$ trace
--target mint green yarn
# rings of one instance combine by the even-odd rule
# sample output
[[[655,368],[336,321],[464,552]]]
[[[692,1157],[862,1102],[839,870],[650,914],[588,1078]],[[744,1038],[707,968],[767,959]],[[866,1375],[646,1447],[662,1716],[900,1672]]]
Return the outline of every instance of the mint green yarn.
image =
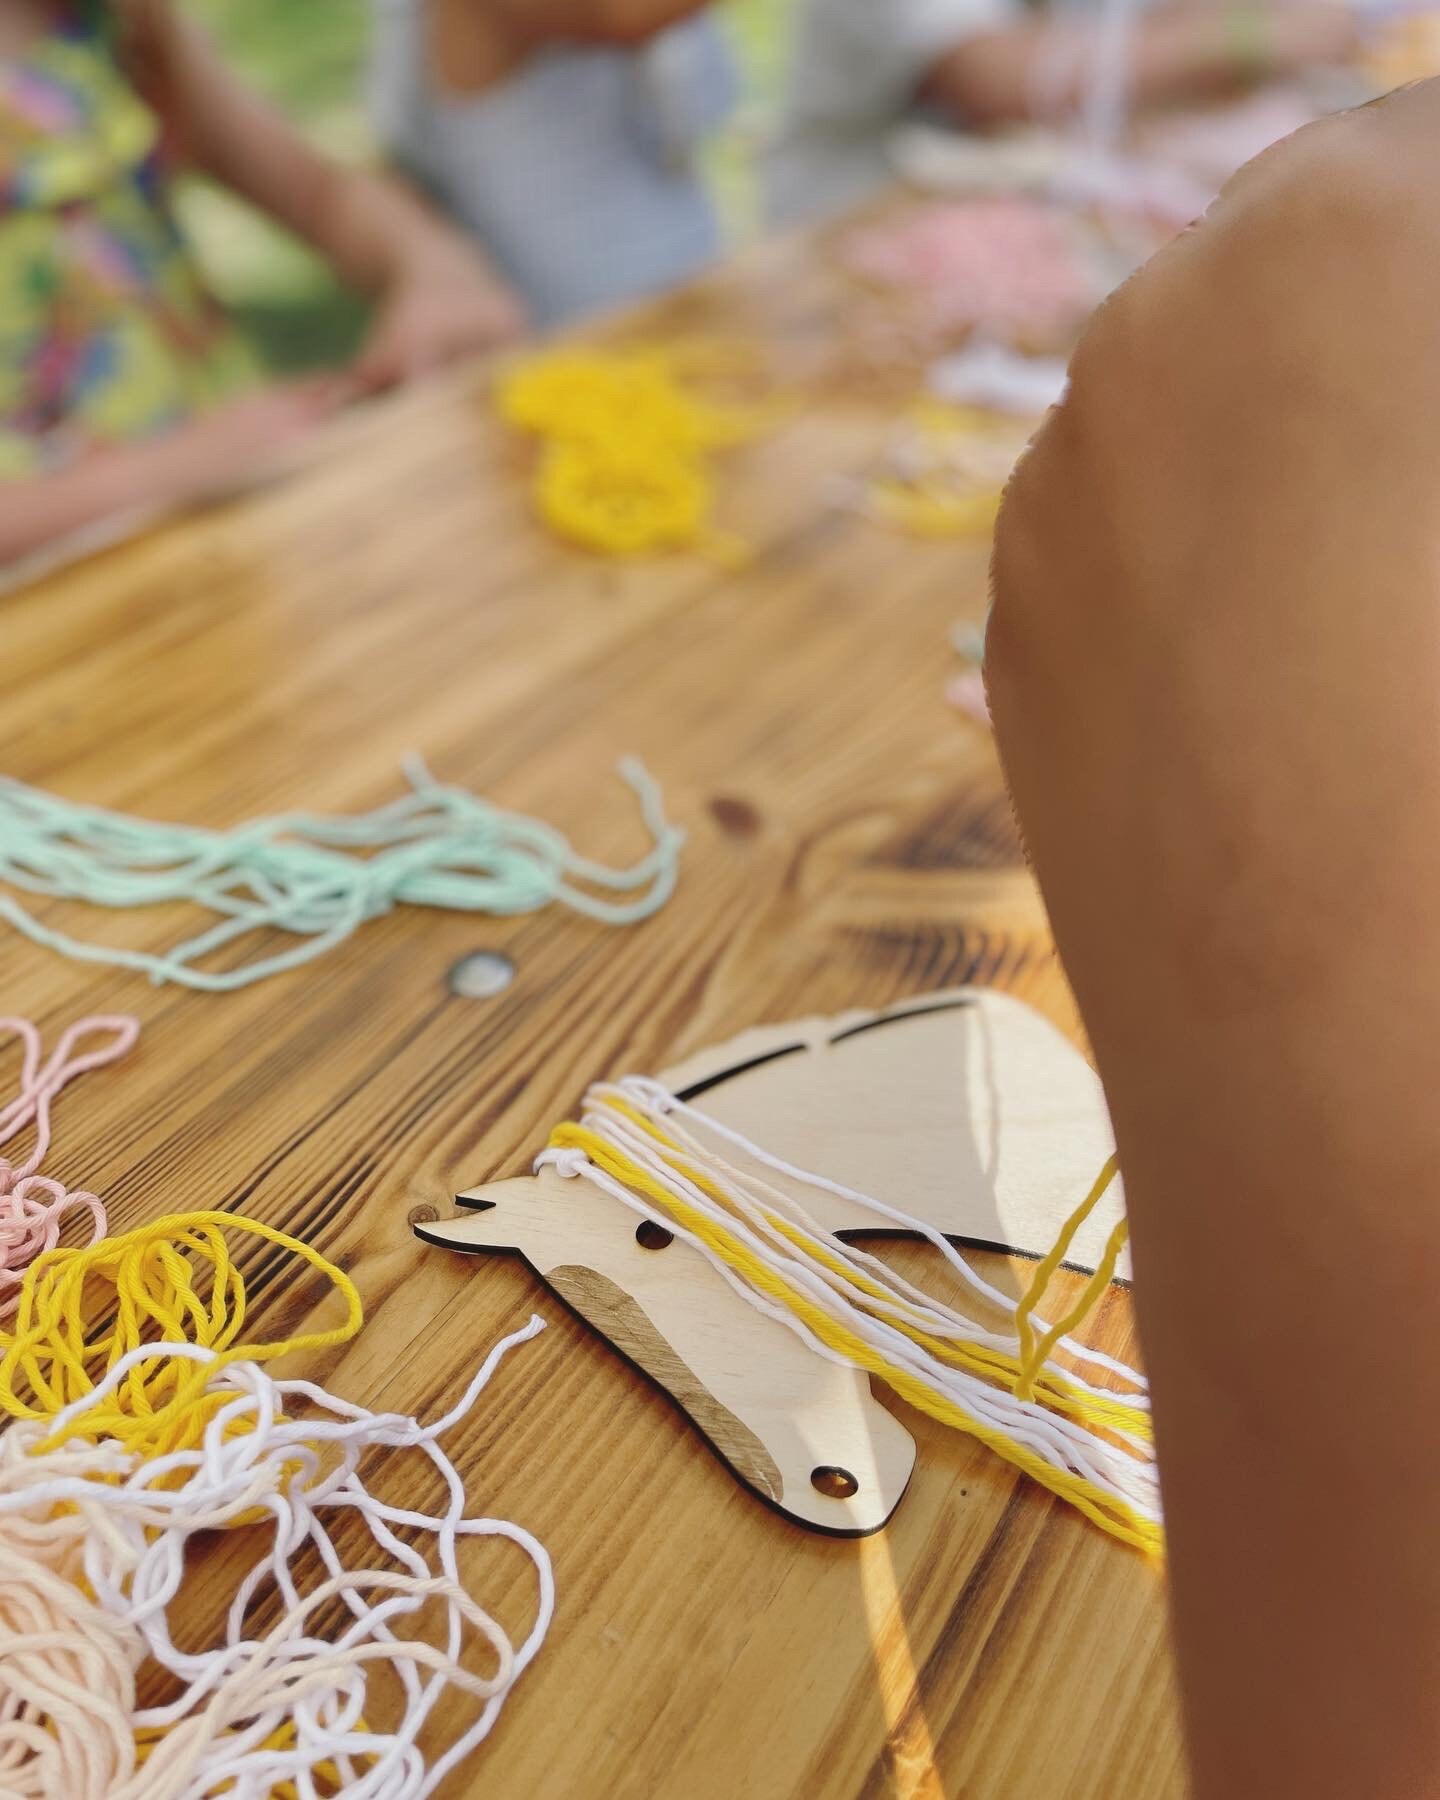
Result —
[[[43,924],[14,897],[0,891],[0,916],[39,945],[80,961],[142,971],[155,980],[213,992],[233,991],[317,959],[399,903],[497,915],[522,915],[554,901],[603,924],[624,925],[648,918],[667,902],[675,887],[682,834],[665,819],[658,787],[641,764],[627,759],[619,771],[636,795],[655,847],[631,868],[616,870],[576,854],[562,834],[545,823],[503,811],[465,790],[438,784],[417,757],[404,766],[413,792],[372,812],[344,818],[292,812],[222,831],[146,821],[72,803],[0,776],[0,882],[30,894],[123,910],[186,901],[220,916],[217,923],[161,955],[78,940]],[[228,970],[196,966],[248,933],[277,929],[304,941]]]

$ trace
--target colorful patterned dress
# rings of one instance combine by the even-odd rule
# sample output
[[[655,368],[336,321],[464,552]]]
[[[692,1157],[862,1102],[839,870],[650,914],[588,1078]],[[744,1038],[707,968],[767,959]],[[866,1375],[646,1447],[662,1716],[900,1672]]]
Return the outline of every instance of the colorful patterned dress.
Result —
[[[249,359],[204,284],[175,222],[159,123],[130,87],[99,30],[68,14],[64,25],[15,62],[0,63],[0,481],[63,465],[89,448],[142,438],[192,416],[251,378]]]

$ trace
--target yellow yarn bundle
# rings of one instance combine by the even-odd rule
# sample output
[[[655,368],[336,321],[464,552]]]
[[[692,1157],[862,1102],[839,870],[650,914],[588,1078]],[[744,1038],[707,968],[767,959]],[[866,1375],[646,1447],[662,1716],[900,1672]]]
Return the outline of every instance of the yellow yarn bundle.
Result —
[[[879,522],[912,536],[924,538],[985,537],[993,528],[1009,474],[1026,438],[1013,422],[976,409],[928,402],[916,407],[887,453],[884,469],[864,486],[860,509]]]
[[[711,455],[754,434],[755,415],[693,394],[683,380],[684,356],[655,348],[610,350],[594,347],[568,347],[539,353],[513,366],[501,384],[497,401],[503,419],[543,441],[534,490],[540,516],[558,535],[589,550],[621,558],[689,546],[731,560],[738,547],[712,525],[715,494],[710,469]]]
[[[101,1376],[143,1342],[188,1342],[218,1353],[198,1363],[161,1359],[141,1362],[127,1373],[112,1395],[47,1440],[51,1446],[74,1436],[115,1439],[128,1451],[149,1457],[196,1447],[222,1398],[212,1386],[217,1371],[235,1361],[265,1362],[297,1350],[324,1348],[353,1338],[362,1323],[362,1304],[350,1277],[301,1241],[260,1221],[215,1211],[172,1215],[84,1249],[57,1248],[39,1257],[24,1278],[12,1327],[0,1333],[0,1409],[18,1419],[51,1419],[95,1389]],[[245,1279],[230,1254],[227,1232],[259,1239],[298,1257],[342,1295],[347,1316],[334,1328],[271,1341],[242,1341],[247,1301]],[[105,1322],[93,1331],[86,1322],[97,1317]],[[202,1293],[209,1270],[209,1297]]]

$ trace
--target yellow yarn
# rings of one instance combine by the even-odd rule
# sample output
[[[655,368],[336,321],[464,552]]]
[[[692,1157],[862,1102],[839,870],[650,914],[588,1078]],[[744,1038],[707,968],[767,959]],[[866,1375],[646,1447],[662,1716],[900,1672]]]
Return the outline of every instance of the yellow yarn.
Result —
[[[262,1222],[220,1211],[173,1215],[84,1249],[55,1249],[40,1256],[26,1273],[11,1330],[0,1330],[0,1408],[15,1418],[49,1419],[89,1392],[126,1353],[146,1341],[186,1341],[215,1350],[216,1358],[195,1364],[171,1358],[141,1363],[128,1372],[114,1393],[43,1445],[47,1449],[73,1436],[117,1439],[127,1450],[149,1456],[195,1447],[225,1396],[205,1391],[218,1367],[241,1360],[263,1362],[295,1351],[325,1348],[352,1338],[363,1320],[360,1298],[350,1278],[303,1242]],[[247,1301],[244,1277],[230,1255],[226,1232],[238,1232],[284,1249],[327,1280],[344,1299],[347,1317],[336,1327],[276,1340],[242,1340]],[[209,1298],[202,1297],[202,1271],[209,1266]],[[105,1322],[96,1330],[87,1325],[96,1317]]]
[[[991,533],[1001,504],[1005,482],[1025,440],[1013,422],[976,409],[925,400],[909,413],[905,430],[890,449],[886,468],[864,486],[865,510],[872,517],[910,535],[925,538],[982,537]]]
[[[979,536],[989,533],[996,522],[1003,494],[998,490],[963,493],[948,488],[932,479],[910,483],[891,478],[874,482],[867,497],[876,518],[913,536],[941,538]]]
[[[1021,1399],[1032,1396],[1036,1376],[1057,1342],[1084,1319],[1109,1287],[1120,1253],[1128,1239],[1128,1220],[1122,1217],[1113,1228],[1100,1261],[1075,1306],[1037,1342],[1030,1317],[1045,1294],[1078,1229],[1090,1215],[1118,1174],[1118,1160],[1112,1153],[1084,1199],[1065,1222],[1054,1245],[1038,1265],[1030,1285],[1016,1309],[1016,1323],[1021,1352],[1020,1378],[1014,1390]]]
[[[600,453],[592,442],[559,439],[547,445],[540,458],[535,495],[542,519],[560,535],[589,549],[620,556],[681,547],[698,542],[704,534],[714,497],[702,463],[684,456],[658,456],[653,445],[610,444]]]
[[[344,1792],[345,1776],[334,1762],[317,1764],[310,1772],[315,1792],[325,1800],[334,1800]],[[146,1726],[135,1731],[137,1767],[147,1763],[157,1747],[169,1736],[172,1727]],[[297,1741],[296,1727],[292,1718],[280,1726],[266,1738],[258,1748],[282,1753],[293,1749]],[[284,1779],[271,1787],[266,1800],[302,1800],[298,1784]],[[353,1729],[364,1734],[370,1729],[362,1718]],[[215,1790],[216,1794],[231,1791],[227,1788]],[[239,1735],[232,1729],[230,1736]]]
[[[1033,1388],[1038,1385],[1048,1406],[1093,1428],[1130,1433],[1148,1442],[1154,1438],[1149,1412],[1118,1396],[1099,1395],[1078,1386],[1060,1371],[1038,1367],[1028,1372],[1023,1359],[971,1341],[935,1337],[922,1327],[887,1313],[886,1322],[938,1358],[988,1379],[997,1380],[1025,1398],[1033,1397]],[[871,1300],[893,1301],[895,1297],[879,1284],[843,1264],[817,1239],[767,1207],[764,1218],[775,1230],[859,1294]],[[667,1150],[671,1164],[718,1203],[729,1204],[723,1189],[687,1159],[680,1145],[621,1096],[609,1093],[606,1103]],[[1064,1327],[1047,1337],[1041,1364],[1059,1337],[1081,1322],[1113,1276],[1114,1259],[1091,1299],[1089,1289]],[[1062,1257],[1084,1215],[1079,1209],[1062,1230]],[[1107,1175],[1098,1192],[1081,1205],[1088,1213],[1110,1182]],[[1021,1306],[1026,1319],[1039,1297],[1037,1293]]]
[[[854,1365],[882,1379],[906,1400],[940,1422],[964,1431],[1062,1498],[1113,1536],[1144,1551],[1158,1552],[1163,1538],[1159,1527],[1082,1476],[1059,1468],[975,1417],[912,1372],[892,1363],[769,1267],[735,1235],[681,1199],[597,1133],[581,1125],[566,1122],[551,1133],[551,1147],[580,1149],[596,1166],[670,1215],[758,1290],[796,1315],[817,1338]]]
[[[515,365],[499,386],[498,407],[506,422],[545,441],[536,479],[536,501],[542,519],[559,535],[588,549],[621,557],[688,546],[734,561],[738,547],[712,528],[714,493],[708,461],[711,454],[754,434],[756,416],[697,397],[682,384],[680,357],[656,349],[609,350],[569,347],[540,353]]]

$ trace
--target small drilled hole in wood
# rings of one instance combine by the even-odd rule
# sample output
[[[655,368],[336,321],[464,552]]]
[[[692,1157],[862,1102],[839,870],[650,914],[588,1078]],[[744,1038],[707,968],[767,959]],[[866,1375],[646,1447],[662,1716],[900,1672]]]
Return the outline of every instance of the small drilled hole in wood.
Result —
[[[452,993],[461,998],[480,1000],[494,998],[507,989],[515,977],[514,964],[501,952],[484,950],[470,954],[453,965],[448,976],[448,984]]]
[[[635,1232],[636,1243],[648,1250],[662,1250],[674,1241],[673,1233],[651,1220],[642,1220]]]
[[[859,1482],[853,1473],[842,1467],[823,1465],[812,1470],[811,1478],[812,1486],[824,1496],[839,1499],[849,1499],[858,1492]]]

